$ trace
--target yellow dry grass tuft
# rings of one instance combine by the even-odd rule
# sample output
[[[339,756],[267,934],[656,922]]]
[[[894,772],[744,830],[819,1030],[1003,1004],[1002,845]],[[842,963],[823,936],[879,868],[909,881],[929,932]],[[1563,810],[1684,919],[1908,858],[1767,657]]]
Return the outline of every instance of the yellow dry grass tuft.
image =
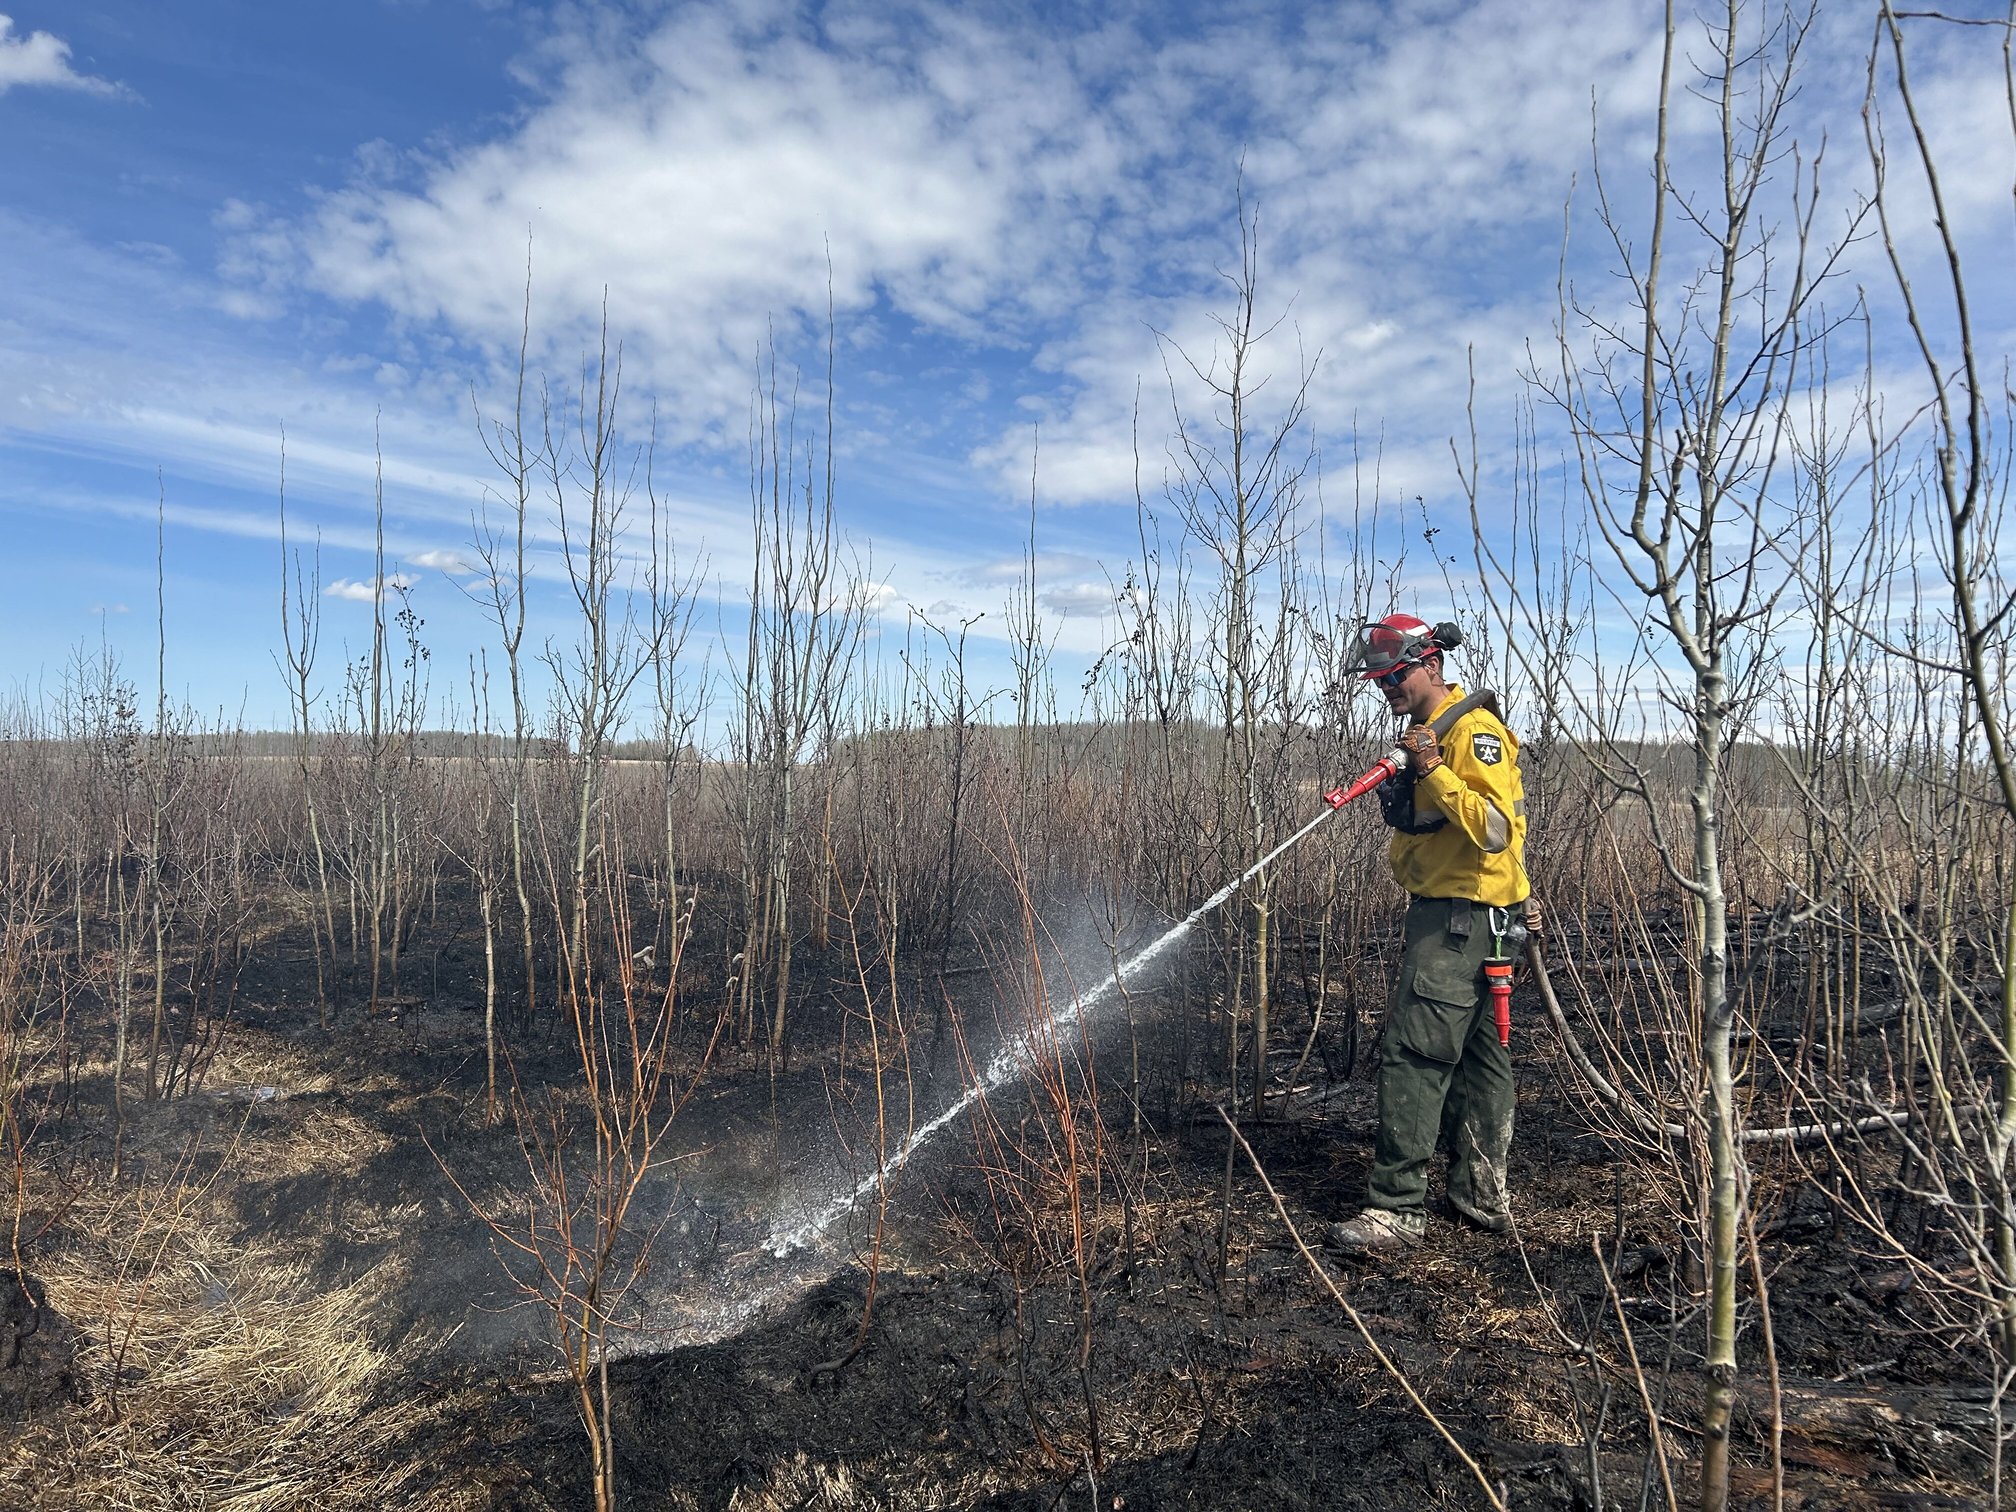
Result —
[[[798,1450],[772,1464],[762,1481],[735,1489],[726,1503],[731,1512],[891,1512],[898,1507],[910,1512],[949,1512],[977,1506],[1021,1483],[1019,1477],[1001,1475],[997,1470],[946,1475],[942,1466],[901,1463],[888,1456],[876,1455],[856,1466],[843,1461],[823,1461]],[[677,1512],[702,1504],[689,1490],[667,1488],[665,1506]]]
[[[49,1302],[81,1332],[77,1363],[85,1394],[84,1410],[0,1446],[0,1503],[22,1507],[203,1508],[221,1512],[270,1512],[307,1506],[337,1509],[409,1505],[418,1464],[395,1450],[399,1440],[424,1422],[432,1408],[395,1389],[398,1363],[369,1340],[372,1277],[338,1288],[317,1287],[305,1266],[263,1250],[236,1247],[224,1225],[204,1214],[201,1189],[164,1187],[126,1194],[79,1218],[79,1242],[48,1278]]]
[[[213,1095],[228,1095],[235,1090],[247,1094],[253,1089],[264,1088],[283,1097],[331,1091],[337,1083],[334,1075],[300,1047],[272,1035],[260,1033],[238,1033],[224,1036],[204,1078],[203,1089]]]
[[[338,1104],[325,1104],[314,1109],[293,1131],[284,1157],[293,1170],[354,1171],[363,1161],[392,1149],[394,1142],[390,1135]]]

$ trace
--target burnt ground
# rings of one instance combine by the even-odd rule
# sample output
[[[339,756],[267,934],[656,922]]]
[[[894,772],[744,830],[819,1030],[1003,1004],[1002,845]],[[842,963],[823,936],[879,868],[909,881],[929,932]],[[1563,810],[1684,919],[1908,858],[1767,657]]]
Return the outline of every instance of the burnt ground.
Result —
[[[1520,999],[1517,1237],[1487,1237],[1438,1219],[1419,1252],[1371,1265],[1320,1260],[1385,1355],[1382,1359],[1313,1269],[1242,1155],[1220,1225],[1228,1139],[1211,1110],[1133,1125],[1108,1063],[1103,1133],[1081,1106],[1083,1248],[1071,1248],[1056,1112],[1017,1087],[989,1099],[999,1140],[979,1147],[962,1119],[904,1172],[877,1240],[868,1212],[785,1260],[763,1250],[778,1214],[835,1188],[834,1128],[858,1128],[860,1069],[846,1074],[830,1041],[777,1079],[751,1051],[725,1051],[679,1119],[676,1161],[639,1202],[656,1240],[648,1273],[624,1306],[609,1375],[618,1504],[632,1508],[1363,1508],[1486,1506],[1480,1485],[1400,1383],[1408,1383],[1511,1507],[1663,1506],[1649,1444],[1664,1443],[1681,1500],[1698,1446],[1700,1289],[1668,1205],[1676,1192],[1595,1133],[1534,1005]],[[509,1233],[522,1230],[526,1164],[520,1131],[482,1122],[480,1034],[464,977],[435,990],[396,1022],[317,1030],[295,984],[249,981],[229,1043],[196,1095],[135,1110],[121,1183],[201,1185],[222,1247],[296,1266],[308,1293],[366,1296],[355,1325],[385,1362],[344,1413],[380,1426],[359,1442],[403,1505],[567,1509],[593,1505],[585,1437],[544,1313],[513,1289]],[[1989,1473],[1978,1381],[1893,1266],[1861,1245],[1820,1184],[1785,1160],[1760,1171],[1756,1206],[1787,1416],[1782,1452],[1788,1506],[1954,1508],[1981,1505]],[[120,1341],[116,1317],[65,1316],[59,1277],[89,1252],[81,1205],[52,1217],[35,1256],[52,1300],[0,1379],[0,1414],[29,1428],[22,1454],[51,1455],[106,1413],[105,1357]],[[1353,1211],[1370,1163],[1374,1091],[1363,1056],[1356,1076],[1311,1088],[1266,1121],[1241,1125],[1294,1225],[1314,1244],[1323,1223]],[[1770,1505],[1769,1391],[1755,1316],[1745,1332],[1745,1408],[1736,1432],[1742,1505]],[[71,1174],[104,1160],[110,1127],[86,1077],[58,1136]],[[39,1473],[0,1474],[0,1502],[91,1506],[92,1494]],[[521,1051],[520,1079],[564,1081],[564,1046]],[[957,1090],[948,1060],[936,1096]]]

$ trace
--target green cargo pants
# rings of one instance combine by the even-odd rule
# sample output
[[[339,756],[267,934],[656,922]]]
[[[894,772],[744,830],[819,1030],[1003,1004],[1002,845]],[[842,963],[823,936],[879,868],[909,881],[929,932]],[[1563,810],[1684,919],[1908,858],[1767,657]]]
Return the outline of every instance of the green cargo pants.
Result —
[[[1378,1092],[1379,1124],[1368,1205],[1410,1215],[1424,1212],[1427,1166],[1439,1140],[1449,1150],[1448,1194],[1458,1211],[1492,1227],[1502,1222],[1506,1207],[1504,1176],[1514,1117],[1514,1085],[1509,1051],[1499,1043],[1481,972],[1492,946],[1488,909],[1474,904],[1467,938],[1450,934],[1451,901],[1416,898],[1407,909],[1403,958],[1384,1041]]]

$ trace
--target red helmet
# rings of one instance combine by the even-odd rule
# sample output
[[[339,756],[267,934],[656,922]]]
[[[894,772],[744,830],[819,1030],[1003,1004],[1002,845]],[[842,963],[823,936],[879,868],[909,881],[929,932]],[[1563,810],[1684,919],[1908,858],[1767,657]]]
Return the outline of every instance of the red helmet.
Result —
[[[1455,626],[1450,624],[1430,625],[1410,615],[1396,613],[1362,627],[1350,670],[1369,680],[1380,678],[1459,645],[1462,639]]]

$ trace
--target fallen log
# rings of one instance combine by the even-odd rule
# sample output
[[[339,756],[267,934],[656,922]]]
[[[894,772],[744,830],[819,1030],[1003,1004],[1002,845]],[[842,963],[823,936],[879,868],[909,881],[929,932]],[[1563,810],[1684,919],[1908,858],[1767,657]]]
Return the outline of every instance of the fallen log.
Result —
[[[2016,1399],[1998,1398],[1990,1388],[1931,1385],[1872,1386],[1866,1383],[1786,1381],[1781,1388],[1787,1432],[1796,1431],[1809,1438],[1850,1445],[1864,1444],[1901,1433],[1920,1435],[1932,1432],[1972,1437],[1985,1448],[1986,1440],[1979,1437],[2016,1427]],[[1760,1383],[1744,1393],[1754,1412],[1769,1413],[1769,1389]]]
[[[1686,1138],[1689,1132],[1686,1126],[1657,1118],[1611,1083],[1596,1066],[1567,1019],[1547,969],[1539,939],[1528,941],[1527,957],[1550,1020],[1579,1075],[1604,1102],[1624,1114],[1639,1131],[1653,1137]],[[1881,1111],[1857,1119],[1742,1130],[1738,1137],[1744,1145],[1797,1144],[1841,1137],[1847,1134],[1905,1127],[1909,1116],[1900,1113]]]
[[[1788,1381],[1781,1387],[1785,1461],[1850,1477],[1868,1478],[1891,1474],[1958,1478],[1971,1483],[1985,1480],[1998,1440],[2016,1426],[2016,1403],[1983,1387],[1928,1385],[1875,1386],[1868,1383]],[[1760,1430],[1770,1418],[1771,1394],[1767,1384],[1758,1380],[1741,1387],[1741,1398]]]

